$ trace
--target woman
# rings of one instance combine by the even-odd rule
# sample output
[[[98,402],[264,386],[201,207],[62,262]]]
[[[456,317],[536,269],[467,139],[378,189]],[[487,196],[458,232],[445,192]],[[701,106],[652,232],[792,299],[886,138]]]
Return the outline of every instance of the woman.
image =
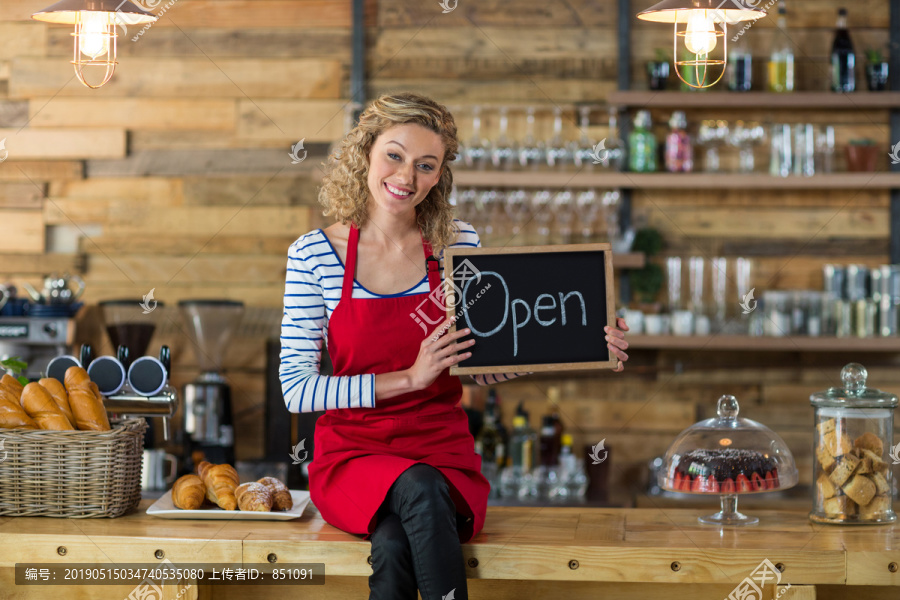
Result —
[[[467,329],[445,334],[447,323],[436,303],[426,302],[429,320],[440,324],[432,331],[424,332],[412,315],[440,281],[440,270],[426,268],[426,258],[454,246],[480,246],[477,234],[469,225],[453,219],[448,199],[453,179],[448,166],[458,150],[454,120],[444,106],[412,93],[380,97],[363,114],[332,159],[318,199],[338,222],[300,237],[289,249],[280,373],[286,405],[291,412],[327,411],[317,420],[313,460],[309,467],[311,498],[326,521],[342,530],[371,538],[373,575],[369,579],[371,599],[415,600],[418,587],[424,600],[440,600],[453,591],[457,600],[468,598],[461,546],[483,528],[490,485],[481,474],[465,412],[458,405],[462,390],[459,378],[450,376],[447,368],[467,358],[474,343]],[[611,349],[623,362],[627,358],[623,332],[607,328]],[[318,376],[322,343],[326,342],[334,368],[334,377]],[[480,384],[498,383],[515,375],[476,377]]]

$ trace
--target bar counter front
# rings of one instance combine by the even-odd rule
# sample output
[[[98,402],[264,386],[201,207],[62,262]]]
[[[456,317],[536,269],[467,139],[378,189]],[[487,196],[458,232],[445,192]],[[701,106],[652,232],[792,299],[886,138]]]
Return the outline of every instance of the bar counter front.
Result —
[[[900,525],[838,526],[810,523],[806,512],[787,510],[755,510],[760,524],[736,529],[702,525],[696,518],[707,511],[681,508],[637,508],[489,507],[485,529],[463,548],[468,573],[469,597],[496,600],[529,598],[610,599],[667,598],[692,600],[738,598],[745,600],[858,598],[884,600],[900,598]],[[222,599],[303,598],[368,598],[369,542],[328,525],[311,503],[299,519],[288,521],[211,520],[167,520],[145,514],[152,501],[145,498],[137,511],[116,519],[61,519],[42,517],[0,517],[0,600],[155,598],[159,596],[133,596],[135,585],[64,585],[37,583],[16,586],[15,564],[64,566],[91,563],[99,568],[152,563],[223,565],[324,564],[324,585],[211,584],[201,579],[175,585],[161,585],[162,600],[209,598]]]

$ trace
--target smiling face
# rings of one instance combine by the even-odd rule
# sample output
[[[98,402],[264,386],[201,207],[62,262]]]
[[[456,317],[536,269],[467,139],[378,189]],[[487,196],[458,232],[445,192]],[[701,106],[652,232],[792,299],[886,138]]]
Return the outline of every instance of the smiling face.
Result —
[[[403,215],[422,202],[440,178],[440,171],[445,151],[440,135],[420,125],[410,123],[392,127],[381,133],[372,145],[369,157],[368,185],[370,194],[369,203],[370,210],[382,210],[393,215]]]

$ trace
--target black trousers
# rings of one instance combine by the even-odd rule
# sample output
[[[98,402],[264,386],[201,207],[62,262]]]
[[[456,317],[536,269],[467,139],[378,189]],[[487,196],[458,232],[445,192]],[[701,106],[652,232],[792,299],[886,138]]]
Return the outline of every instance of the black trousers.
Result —
[[[464,520],[457,512],[449,493],[448,485],[439,471],[430,465],[419,463],[409,468],[399,476],[391,488],[378,514],[378,522],[371,538],[373,575],[369,576],[370,600],[417,600],[417,587],[423,600],[442,600],[449,595],[456,600],[468,600],[466,575],[458,529]]]

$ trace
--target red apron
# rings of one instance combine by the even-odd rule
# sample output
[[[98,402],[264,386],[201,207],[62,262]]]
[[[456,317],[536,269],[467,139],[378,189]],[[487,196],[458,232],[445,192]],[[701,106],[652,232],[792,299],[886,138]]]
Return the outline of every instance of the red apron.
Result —
[[[490,486],[481,473],[481,457],[476,454],[465,411],[458,405],[462,390],[461,382],[446,369],[428,388],[376,402],[376,408],[330,409],[316,421],[314,458],[309,467],[311,500],[327,522],[347,532],[369,537],[376,528],[376,514],[392,485],[400,474],[417,462],[435,466],[447,481],[457,512],[468,518],[459,533],[461,542],[467,542],[483,528]],[[422,294],[371,299],[352,298],[359,231],[351,225],[341,298],[329,321],[327,345],[336,376],[389,373],[409,368],[415,363],[422,340],[428,335],[412,316],[426,297]],[[425,310],[429,321],[441,322],[445,315],[437,303],[427,301]],[[441,284],[436,261],[428,261],[429,288],[433,291]],[[430,244],[423,240],[425,258],[432,255]]]

